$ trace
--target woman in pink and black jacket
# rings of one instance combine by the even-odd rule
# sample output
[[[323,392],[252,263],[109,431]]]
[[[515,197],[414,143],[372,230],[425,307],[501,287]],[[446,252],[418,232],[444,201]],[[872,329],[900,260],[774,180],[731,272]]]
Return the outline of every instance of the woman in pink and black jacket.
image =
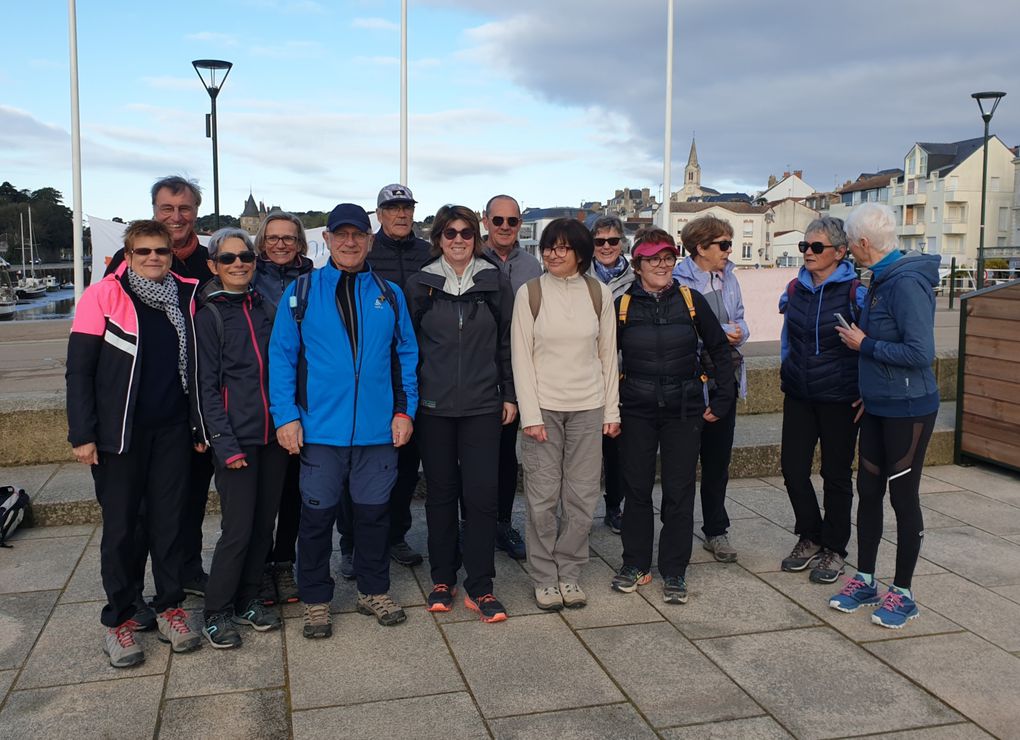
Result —
[[[113,273],[87,289],[78,302],[70,335],[66,367],[68,438],[77,461],[90,465],[104,521],[100,558],[106,601],[100,620],[107,629],[103,646],[114,668],[140,664],[145,658],[132,633],[146,627],[136,620],[138,590],[135,575],[138,556],[135,535],[141,509],[151,555],[156,592],[153,603],[160,640],[170,643],[174,652],[186,652],[201,646],[201,637],[188,626],[181,580],[180,524],[188,490],[191,450],[204,451],[207,445],[198,399],[195,355],[194,298],[199,282],[171,273],[171,233],[158,221],[135,221],[124,231],[125,262]]]
[[[242,639],[233,625],[242,623],[262,632],[281,627],[280,617],[265,607],[257,594],[267,553],[270,547],[289,454],[276,443],[275,428],[269,411],[268,348],[276,308],[252,288],[256,256],[250,236],[239,228],[223,228],[213,234],[209,242],[209,266],[215,277],[203,289],[203,307],[196,316],[199,368],[199,387],[207,432],[214,453],[216,487],[222,504],[221,533],[213,558],[205,596],[205,635],[214,648],[238,648]]]

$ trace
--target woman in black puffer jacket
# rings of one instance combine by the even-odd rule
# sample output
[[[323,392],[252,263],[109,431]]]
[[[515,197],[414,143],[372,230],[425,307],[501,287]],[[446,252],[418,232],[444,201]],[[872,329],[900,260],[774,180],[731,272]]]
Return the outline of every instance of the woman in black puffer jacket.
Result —
[[[611,583],[615,590],[628,593],[649,582],[654,532],[653,490],[657,455],[661,446],[662,526],[657,567],[663,580],[663,599],[668,603],[684,603],[687,599],[685,572],[691,556],[696,469],[703,423],[712,423],[725,416],[735,402],[732,383],[721,383],[706,405],[707,391],[699,354],[699,339],[712,362],[715,377],[731,378],[733,374],[727,337],[706,300],[698,291],[683,290],[671,275],[679,253],[671,236],[663,230],[653,229],[637,234],[631,260],[637,279],[616,303],[619,320],[618,343],[622,358],[620,392],[621,413],[620,474],[626,505],[623,516],[623,566]]]
[[[255,258],[254,247],[244,230],[228,228],[217,231],[209,241],[210,267],[216,276],[204,289],[205,304],[196,316],[199,386],[206,427],[214,455],[216,487],[222,504],[221,535],[215,551],[205,595],[205,634],[214,648],[232,648],[242,644],[234,624],[247,624],[260,632],[281,627],[280,617],[266,610],[258,596],[259,583],[272,534],[288,458],[287,452],[278,445],[269,409],[268,386],[268,345],[276,310],[251,288]]]

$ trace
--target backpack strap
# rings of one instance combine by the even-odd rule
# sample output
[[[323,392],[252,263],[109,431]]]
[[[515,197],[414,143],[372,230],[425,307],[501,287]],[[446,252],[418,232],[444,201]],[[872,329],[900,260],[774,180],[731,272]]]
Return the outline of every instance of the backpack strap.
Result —
[[[592,276],[586,274],[582,276],[585,281],[596,316],[596,320],[599,321],[601,317],[602,305],[602,294],[601,289],[602,283]]]
[[[861,280],[856,277],[851,281],[849,299],[849,306],[852,319],[855,324],[859,323],[861,310],[857,302],[857,293],[862,284]]]
[[[526,284],[528,292],[528,300],[533,320],[536,320],[541,306],[542,295],[540,277],[529,279]]]
[[[374,271],[369,271],[375,281],[384,299],[390,306],[394,315],[394,335],[399,345],[403,340],[399,319],[399,306],[395,295],[390,283],[381,277]]]
[[[618,310],[618,322],[620,326],[625,326],[627,322],[627,318],[629,309],[629,305],[631,301],[631,296],[628,291],[621,296],[620,303]]]
[[[694,305],[693,297],[690,289],[686,284],[678,284],[679,290],[688,310],[694,330],[699,342],[703,344],[696,310]],[[706,384],[709,379],[708,375],[703,372],[700,375],[701,382]]]
[[[289,300],[289,306],[292,316],[297,324],[300,335],[300,328],[307,308],[312,272],[307,272],[298,276],[295,282],[295,289]]]

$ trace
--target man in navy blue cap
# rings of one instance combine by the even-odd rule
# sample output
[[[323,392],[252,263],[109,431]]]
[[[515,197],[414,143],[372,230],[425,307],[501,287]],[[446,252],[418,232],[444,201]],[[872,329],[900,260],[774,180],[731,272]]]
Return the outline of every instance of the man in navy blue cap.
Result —
[[[279,443],[292,454],[300,454],[302,508],[298,538],[298,591],[305,608],[304,637],[329,637],[332,633],[330,606],[335,586],[330,571],[333,526],[342,496],[349,492],[356,549],[353,563],[358,589],[357,610],[388,626],[404,622],[405,613],[389,596],[389,494],[397,476],[397,450],[410,440],[417,403],[417,344],[401,289],[373,273],[366,260],[372,240],[369,216],[358,204],[339,204],[329,215],[324,235],[331,255],[325,266],[293,282],[283,294],[270,343],[270,401]]]
[[[408,278],[432,258],[429,242],[417,237],[413,231],[414,211],[416,202],[410,189],[404,185],[395,183],[383,187],[378,194],[376,215],[381,226],[374,239],[369,260],[374,271],[382,277],[395,283],[403,290]],[[413,436],[411,441],[398,452],[398,477],[391,492],[390,555],[395,562],[407,566],[415,566],[423,561],[423,557],[406,543],[406,536],[412,524],[410,505],[419,477],[420,457],[416,440]],[[348,539],[345,535],[341,540],[341,548],[347,558]]]

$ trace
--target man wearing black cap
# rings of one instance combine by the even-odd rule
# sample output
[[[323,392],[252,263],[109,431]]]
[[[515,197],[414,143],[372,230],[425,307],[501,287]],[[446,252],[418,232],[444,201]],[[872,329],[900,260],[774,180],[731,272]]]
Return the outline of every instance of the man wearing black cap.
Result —
[[[330,573],[333,527],[343,495],[350,494],[352,516],[348,519],[357,543],[353,563],[359,594],[356,608],[387,626],[405,621],[405,612],[389,598],[389,495],[397,476],[397,450],[410,440],[417,403],[417,344],[402,292],[393,284],[374,274],[366,259],[372,239],[368,214],[356,204],[340,204],[329,214],[325,236],[331,259],[321,268],[297,279],[283,293],[270,342],[270,398],[279,444],[301,458],[300,490],[303,502],[299,527],[297,579],[300,598],[305,605],[305,637],[328,637],[332,633],[330,607],[335,585]]]
[[[414,236],[413,227],[415,201],[410,189],[400,184],[391,184],[382,188],[378,194],[376,215],[381,226],[374,238],[369,260],[373,270],[382,277],[395,283],[403,290],[408,277],[417,272],[431,258],[429,242]],[[398,476],[390,496],[391,517],[390,522],[390,556],[401,565],[413,566],[422,563],[423,557],[406,543],[405,538],[412,524],[410,505],[418,480],[420,457],[416,441],[413,435],[410,442],[399,450]]]

